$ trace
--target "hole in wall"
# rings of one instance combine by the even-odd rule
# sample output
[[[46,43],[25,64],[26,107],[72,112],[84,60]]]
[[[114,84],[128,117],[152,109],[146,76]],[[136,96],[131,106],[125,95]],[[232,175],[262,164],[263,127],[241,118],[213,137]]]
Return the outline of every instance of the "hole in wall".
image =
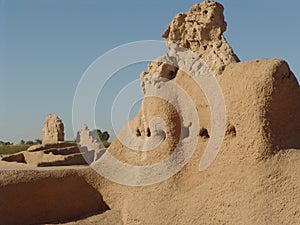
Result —
[[[139,137],[141,136],[141,132],[137,127],[136,132],[136,136]]]
[[[199,132],[199,136],[204,139],[205,139],[205,140],[209,138],[210,136],[207,129],[205,128],[201,128]]]
[[[149,128],[147,128],[146,132],[146,136],[149,137],[151,137],[151,132]]]
[[[226,135],[231,136],[236,136],[237,133],[236,130],[235,126],[229,123],[227,126],[226,133]]]

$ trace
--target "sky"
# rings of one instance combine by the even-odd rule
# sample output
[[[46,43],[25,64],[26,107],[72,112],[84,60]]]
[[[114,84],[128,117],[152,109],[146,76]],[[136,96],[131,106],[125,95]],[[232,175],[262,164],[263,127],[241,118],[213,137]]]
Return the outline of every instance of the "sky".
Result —
[[[149,1],[133,0],[124,1],[78,0],[0,0],[0,140],[18,143],[21,139],[32,140],[42,137],[42,128],[45,117],[50,113],[56,113],[63,121],[65,126],[66,140],[73,140],[74,135],[72,129],[72,105],[76,89],[83,74],[96,59],[110,50],[126,43],[145,40],[163,40],[161,36],[174,16],[178,13],[187,11],[193,5],[200,1],[190,0],[153,0]],[[281,58],[286,60],[299,81],[300,75],[300,46],[299,41],[300,31],[299,26],[300,16],[299,12],[300,2],[295,0],[279,1],[275,0],[251,1],[221,0],[225,10],[225,19],[228,25],[224,35],[242,62],[259,58]],[[97,128],[108,131],[114,136],[111,123],[111,105],[116,95],[129,83],[139,78],[140,72],[146,70],[147,62],[131,65],[115,73],[98,99],[95,112],[96,116]],[[138,103],[131,112],[131,117],[137,112]]]

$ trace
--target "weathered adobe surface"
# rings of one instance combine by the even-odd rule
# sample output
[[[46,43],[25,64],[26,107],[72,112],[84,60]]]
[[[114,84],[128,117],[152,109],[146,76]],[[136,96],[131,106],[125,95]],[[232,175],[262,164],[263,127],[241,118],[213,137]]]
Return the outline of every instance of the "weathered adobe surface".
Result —
[[[222,14],[224,8],[217,3],[207,1],[193,7],[190,12],[177,15],[164,35],[168,43],[175,43],[191,50],[199,55],[207,64],[215,75],[224,95],[227,113],[227,129],[224,142],[216,159],[210,167],[203,172],[199,172],[198,167],[211,131],[210,123],[211,121],[210,110],[204,94],[190,77],[181,70],[176,70],[173,66],[155,62],[149,63],[148,72],[141,73],[141,82],[147,77],[161,77],[169,79],[184,89],[195,103],[202,127],[199,127],[199,139],[197,149],[189,163],[178,173],[167,181],[160,184],[141,188],[127,188],[112,183],[107,201],[116,209],[120,209],[125,224],[161,224],[161,220],[166,224],[296,224],[300,222],[299,211],[300,196],[296,193],[300,192],[299,169],[296,162],[300,160],[300,153],[295,149],[300,148],[300,91],[298,82],[285,61],[278,59],[261,59],[240,63],[223,36],[226,25]],[[163,100],[156,98],[145,98],[138,114],[129,124],[133,135],[138,136],[142,139],[147,139],[151,118],[162,117],[168,128],[164,142],[146,155],[129,149],[116,138],[112,143],[108,151],[119,160],[136,165],[148,165],[162,160],[171,154],[179,137],[180,125],[179,118],[172,106]],[[120,200],[119,194],[111,195],[115,187],[126,199]],[[206,20],[203,14],[205,10],[210,19]],[[147,205],[147,213],[142,209]],[[149,133],[156,133],[151,128]],[[197,32],[193,33],[195,27]]]
[[[300,150],[300,90],[298,82],[285,61],[278,59],[264,59],[245,62],[239,62],[222,35],[226,27],[223,17],[223,7],[218,3],[206,1],[196,5],[187,13],[175,17],[164,35],[168,42],[175,42],[199,54],[214,72],[224,95],[227,112],[227,129],[224,141],[217,157],[207,170],[199,172],[198,165],[211,134],[210,121],[210,111],[204,94],[190,77],[181,70],[162,64],[150,63],[148,72],[142,73],[141,78],[158,75],[169,79],[184,89],[195,103],[201,123],[197,148],[189,163],[179,172],[171,178],[161,183],[144,187],[129,187],[114,183],[100,176],[91,169],[74,169],[41,171],[11,170],[1,171],[0,181],[0,200],[7,186],[32,183],[52,177],[64,179],[71,175],[82,178],[103,196],[103,200],[111,210],[97,216],[70,224],[105,224],[105,219],[112,224],[145,225],[178,224],[192,225],[199,224],[300,224]],[[124,162],[139,165],[145,165],[160,161],[171,153],[178,141],[179,129],[179,117],[172,106],[163,100],[152,98],[145,98],[138,114],[129,124],[132,134],[144,140],[148,137],[151,117],[158,116],[163,118],[168,128],[164,142],[150,153],[146,155],[127,149],[117,138],[113,141],[108,151],[114,156]],[[219,41],[223,42],[220,48],[214,47]],[[199,32],[193,36],[194,26]],[[11,208],[10,202],[6,200],[5,205]],[[28,217],[34,224],[36,218]],[[46,198],[47,194],[41,193],[42,198]],[[0,209],[0,224],[3,216]],[[204,15],[208,15],[209,20],[205,20]],[[149,133],[156,133],[152,128]],[[20,210],[20,214],[25,212]]]
[[[1,198],[0,205],[0,224],[13,225],[19,224],[26,225],[33,224],[68,223],[72,221],[79,221],[71,224],[98,224],[102,225],[117,224],[122,224],[119,213],[110,209],[103,199],[97,187],[102,183],[98,178],[97,174],[93,171],[77,167],[79,168],[71,168],[46,170],[38,169],[34,170],[10,169],[1,171],[0,194]],[[82,219],[87,222],[81,223]],[[94,223],[96,219],[98,222]]]
[[[178,173],[168,180],[160,184],[141,188],[127,188],[112,183],[109,193],[105,196],[109,205],[112,205],[114,209],[121,209],[124,224],[161,224],[161,220],[166,224],[298,224],[300,220],[299,214],[300,192],[299,171],[300,149],[300,101],[300,95],[298,82],[285,61],[277,59],[271,60],[257,60],[232,64],[227,66],[224,72],[218,79],[224,95],[227,111],[228,125],[224,142],[216,159],[208,169],[200,173],[198,169],[199,163],[207,143],[207,139],[199,137],[197,149],[189,163]],[[120,145],[116,139],[108,150],[118,158],[131,163],[138,163],[136,153]],[[197,91],[197,87],[180,69],[173,81],[181,85],[193,97],[201,102],[197,97],[202,96]],[[199,114],[202,121],[210,118],[208,109],[199,107]],[[157,161],[157,156],[148,153],[143,165]],[[154,107],[153,103],[148,107],[155,108],[162,113],[156,112],[155,115],[166,116],[160,107]],[[156,150],[163,153],[172,149],[158,146]],[[120,193],[127,198],[120,200],[116,193]],[[143,208],[147,205],[147,212],[143,213]],[[151,112],[144,106],[143,111]],[[136,118],[129,122],[134,124]],[[210,129],[208,125],[207,130],[210,135]],[[119,191],[113,192],[114,187]],[[100,193],[106,193],[105,189]]]
[[[93,139],[92,135],[87,126],[83,126],[83,127],[78,133],[77,142],[66,142],[60,141],[56,143],[51,142],[47,144],[42,144],[30,146],[27,150],[15,154],[5,155],[1,155],[0,165],[8,166],[9,165],[19,166],[40,167],[59,166],[82,165],[86,165],[91,163],[99,158],[106,150],[101,142]]]
[[[23,166],[34,167],[57,166],[82,165],[86,165],[94,160],[95,150],[88,151],[87,149],[78,147],[76,142],[59,142],[61,143],[53,144],[35,145],[30,147],[25,151],[10,155],[2,156],[0,161],[0,165],[5,166]]]
[[[64,125],[62,121],[57,115],[53,114],[48,114],[45,120],[43,130],[43,136],[42,143],[45,144],[55,144],[61,142],[59,141],[64,141]]]
[[[196,53],[204,60],[215,74],[221,74],[227,65],[239,61],[238,57],[235,54],[223,35],[228,25],[224,19],[223,11],[224,9],[222,5],[213,1],[206,1],[205,3],[197,4],[191,7],[190,11],[176,15],[162,36],[170,43],[175,43]]]

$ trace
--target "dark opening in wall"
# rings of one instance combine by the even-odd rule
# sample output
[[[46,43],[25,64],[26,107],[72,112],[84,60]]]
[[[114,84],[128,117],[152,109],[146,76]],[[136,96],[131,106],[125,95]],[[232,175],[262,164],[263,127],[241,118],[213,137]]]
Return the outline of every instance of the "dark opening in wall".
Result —
[[[149,128],[148,127],[146,133],[147,137],[150,137],[151,136],[151,132]]]
[[[141,136],[141,133],[139,129],[137,127],[136,132],[136,136],[139,137]]]
[[[210,137],[207,129],[205,128],[201,128],[199,134],[200,137],[204,139],[208,139]]]
[[[226,131],[226,135],[232,136],[236,136],[237,132],[236,134],[236,130],[235,126],[231,125],[233,124],[228,124],[227,127]]]

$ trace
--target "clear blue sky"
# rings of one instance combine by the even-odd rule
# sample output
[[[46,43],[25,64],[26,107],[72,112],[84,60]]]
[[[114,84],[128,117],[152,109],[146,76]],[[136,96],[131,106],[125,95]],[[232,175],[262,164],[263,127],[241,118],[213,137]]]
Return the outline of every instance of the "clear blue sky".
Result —
[[[18,142],[22,139],[29,140],[41,137],[43,122],[48,113],[56,113],[62,118],[66,128],[66,139],[72,139],[72,102],[77,84],[86,69],[94,60],[107,51],[119,45],[134,41],[145,40],[162,40],[161,35],[165,30],[168,24],[177,13],[187,10],[198,1],[188,0],[154,0],[148,1],[136,0],[120,1],[112,0],[108,1],[94,0],[0,0],[0,140]],[[225,34],[226,38],[242,61],[259,58],[282,58],[286,60],[296,75],[300,76],[300,47],[299,40],[300,2],[295,0],[286,1],[268,0],[260,1],[256,0],[250,1],[222,0],[225,10],[225,18],[228,24],[228,28]],[[139,77],[140,70],[145,70],[145,64],[139,64],[126,69],[115,78],[115,87],[111,87],[111,96],[118,92],[126,83]],[[100,129],[111,131],[109,110],[103,110],[112,99],[108,98],[99,101],[99,109],[97,115],[97,124]]]

